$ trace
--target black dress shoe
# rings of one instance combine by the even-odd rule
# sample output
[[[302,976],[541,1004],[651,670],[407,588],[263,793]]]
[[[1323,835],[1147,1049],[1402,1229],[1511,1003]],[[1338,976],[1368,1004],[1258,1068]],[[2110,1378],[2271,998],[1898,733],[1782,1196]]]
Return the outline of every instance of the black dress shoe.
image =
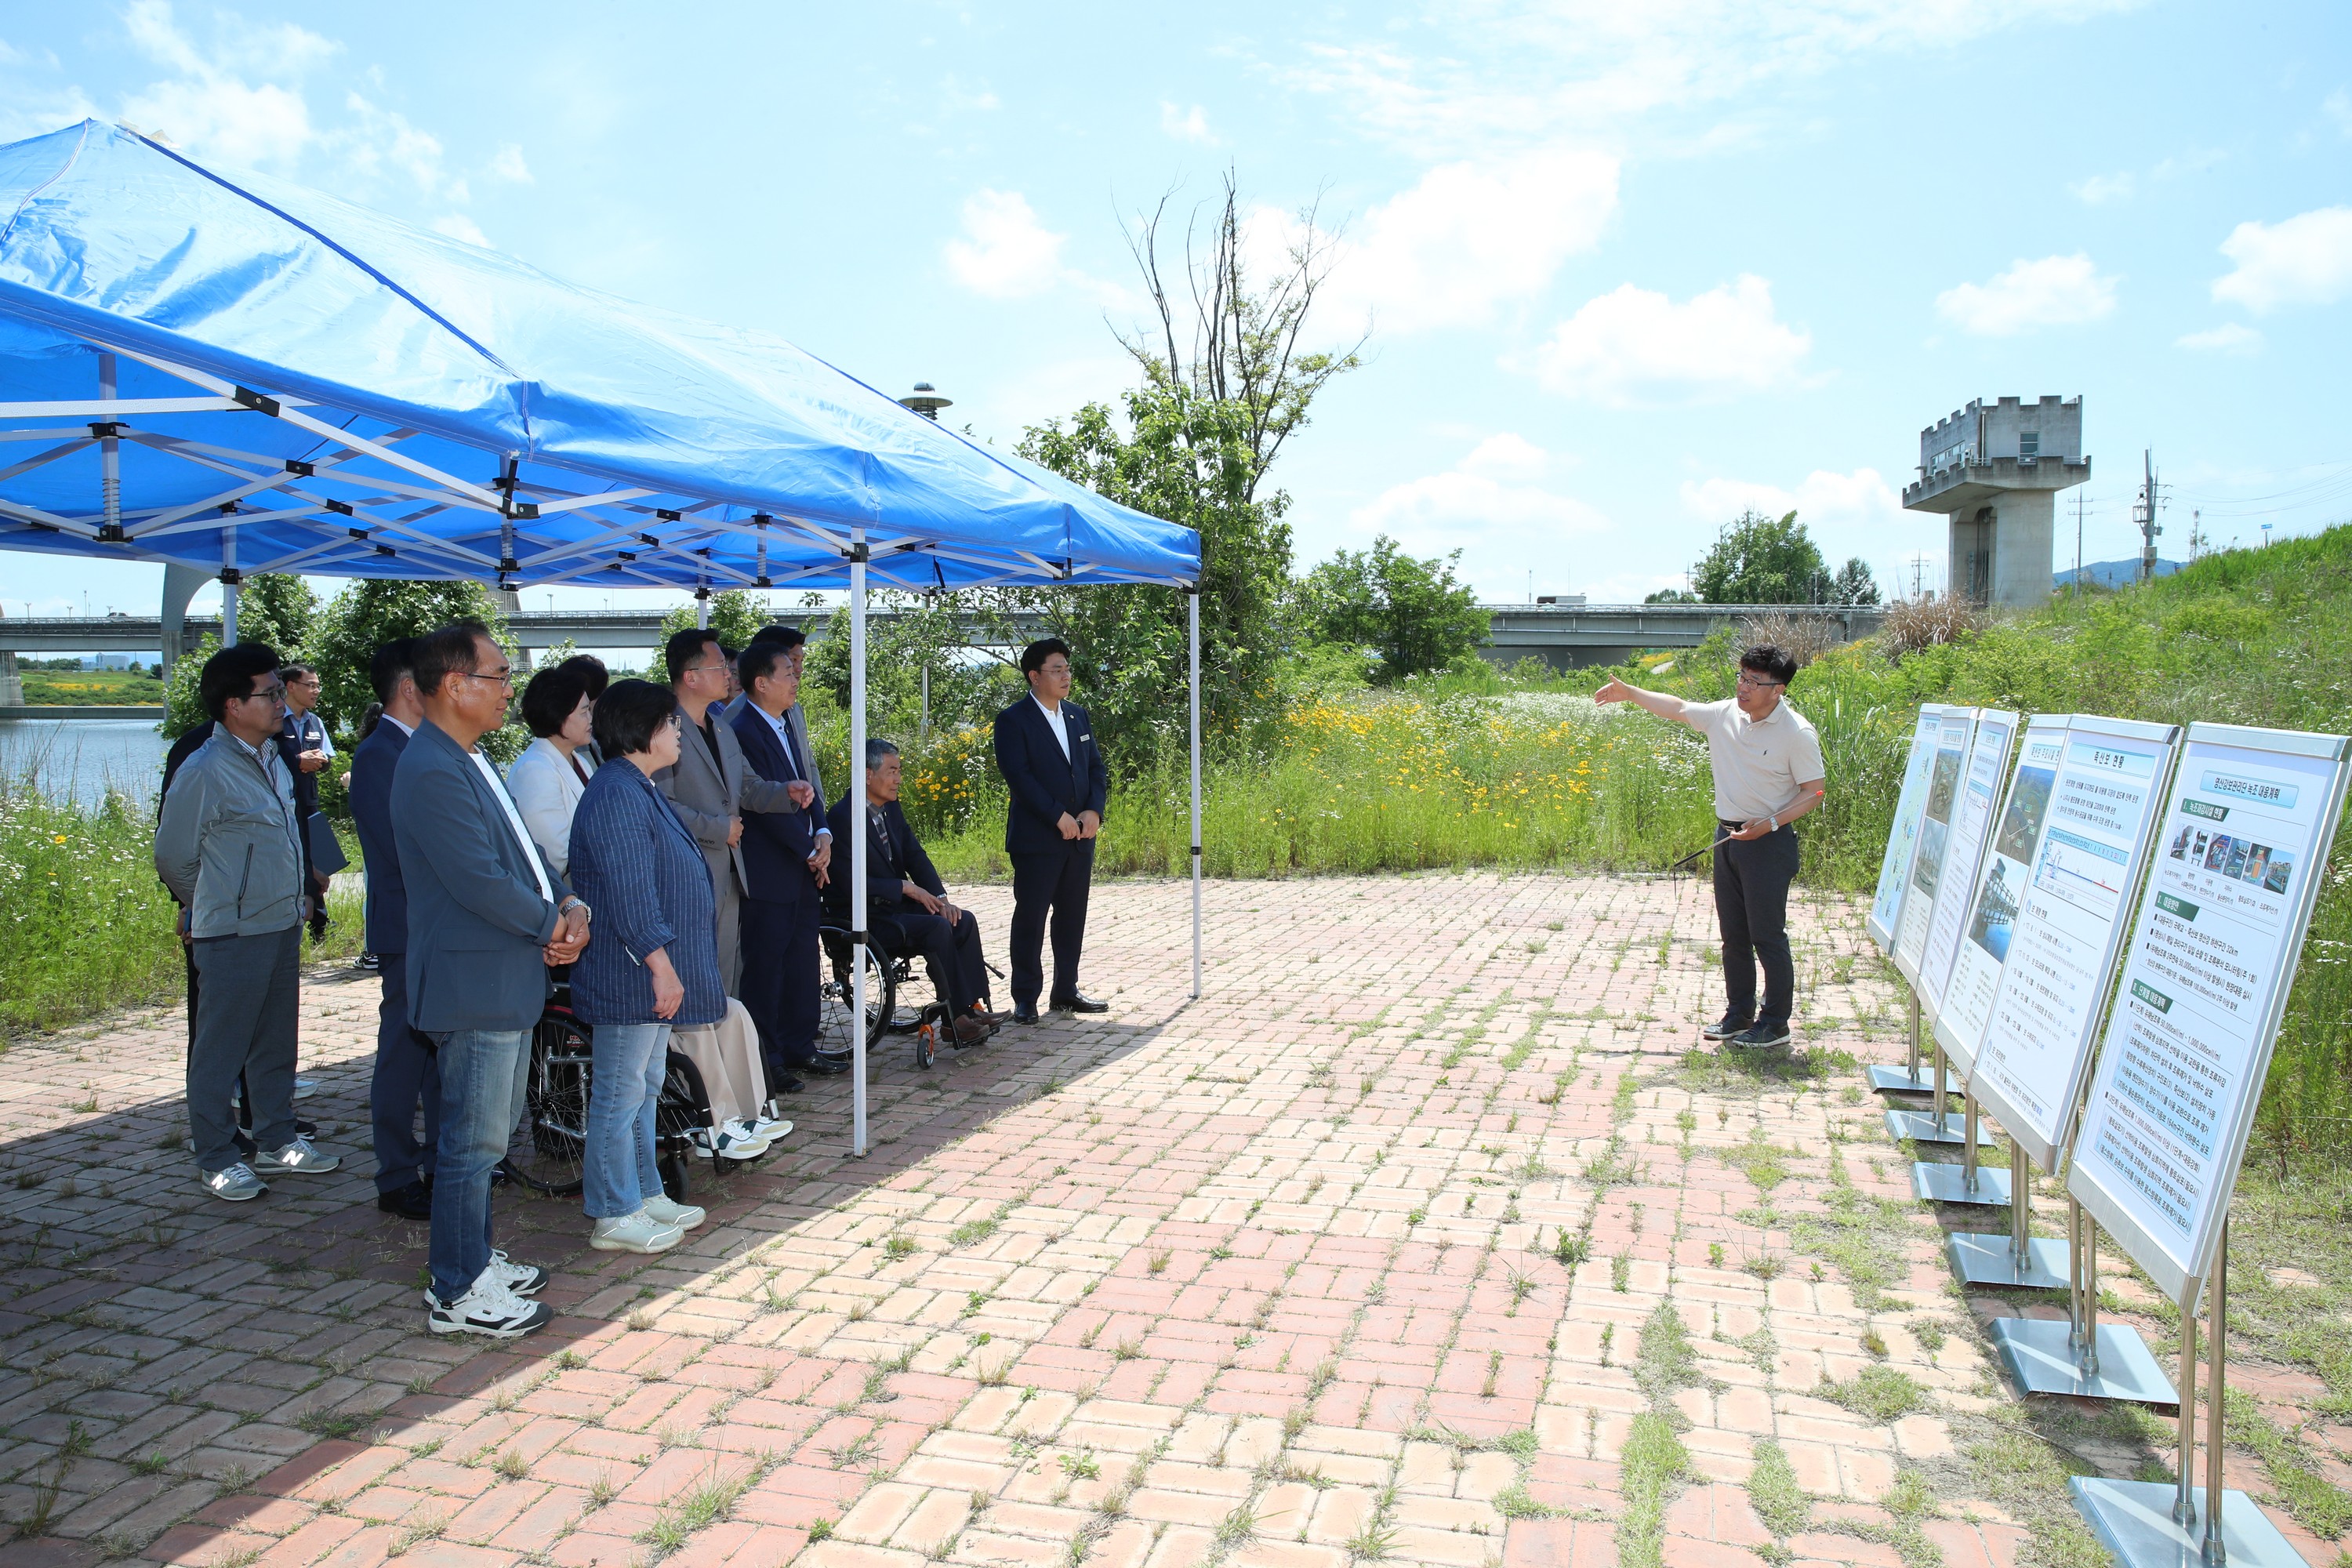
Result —
[[[1108,1012],[1108,1004],[1090,998],[1082,994],[1076,994],[1072,997],[1055,1001],[1052,1005],[1054,1010],[1079,1014],[1103,1014]]]
[[[850,1072],[854,1058],[827,1056],[820,1056],[810,1061],[793,1064],[793,1070],[800,1073],[828,1076]]]
[[[802,1092],[806,1087],[804,1079],[788,1073],[780,1079],[772,1081],[770,1087],[773,1094],[796,1094]]]
[[[414,1180],[404,1187],[378,1193],[378,1206],[381,1211],[414,1221],[429,1222],[432,1215],[431,1194],[422,1180]]]
[[[1033,1005],[1016,1005],[1012,1015],[1013,1022],[1024,1026],[1036,1025],[1041,1017],[1037,1010]]]

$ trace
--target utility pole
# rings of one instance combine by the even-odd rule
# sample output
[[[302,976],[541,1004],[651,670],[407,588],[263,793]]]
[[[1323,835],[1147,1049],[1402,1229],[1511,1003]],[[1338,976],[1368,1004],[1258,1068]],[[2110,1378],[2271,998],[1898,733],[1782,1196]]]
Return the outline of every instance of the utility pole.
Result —
[[[2085,499],[2082,491],[2078,489],[2075,496],[2077,514],[2077,544],[2076,560],[2073,585],[2074,596],[2079,598],[2083,584],[2084,562],[2084,523]]]
[[[2162,531],[2157,521],[2158,494],[2152,464],[2152,450],[2144,448],[2144,486],[2137,517],[2143,533],[2143,544],[2138,581],[2144,584],[2154,581],[2158,556],[2156,541]]]

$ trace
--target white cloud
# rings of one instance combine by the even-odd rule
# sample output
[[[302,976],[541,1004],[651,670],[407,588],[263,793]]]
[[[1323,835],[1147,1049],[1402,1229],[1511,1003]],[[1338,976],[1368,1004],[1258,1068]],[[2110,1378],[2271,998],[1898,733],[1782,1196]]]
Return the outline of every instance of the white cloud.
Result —
[[[124,14],[125,29],[134,49],[177,74],[132,94],[124,103],[124,116],[198,155],[242,164],[294,164],[316,134],[298,82],[306,71],[335,55],[339,46],[294,24],[253,26],[232,13],[218,13],[208,47],[178,25],[168,0],[133,0]]]
[[[1213,146],[1217,140],[1210,130],[1203,107],[1195,103],[1187,110],[1181,110],[1175,103],[1163,100],[1160,105],[1160,128],[1163,133],[1177,140]]]
[[[1368,311],[1382,331],[1400,332],[1483,322],[1500,306],[1538,297],[1569,257],[1593,249],[1617,205],[1619,162],[1612,156],[1588,151],[1556,147],[1494,162],[1450,163],[1430,171],[1417,184],[1371,210],[1338,247],[1324,303],[1343,316]]]
[[[2099,274],[2086,253],[2019,261],[1984,284],[1964,283],[1938,294],[1936,302],[1939,314],[1969,332],[1990,336],[2010,336],[2034,327],[2080,324],[2104,319],[2116,309],[2116,277]]]
[[[352,123],[331,139],[352,171],[366,182],[385,175],[405,178],[424,198],[446,194],[465,200],[462,193],[443,191],[442,160],[444,149],[437,138],[412,125],[403,114],[382,109],[355,92],[347,94],[345,107],[352,118]]]
[[[2212,283],[2214,300],[2237,303],[2260,315],[2284,304],[2328,304],[2352,292],[2352,206],[2333,206],[2308,211],[2273,226],[2252,220],[2239,225],[2219,248],[2237,268]]]
[[[1589,301],[1559,327],[1536,353],[1535,373],[1549,390],[1615,406],[1712,401],[1794,383],[1811,342],[1809,332],[1779,321],[1766,279],[1745,274],[1734,281],[1676,304],[1663,293],[1641,289],[1629,283]]]
[[[1465,562],[1472,571],[1483,565],[1489,577],[1515,579],[1532,565],[1540,574],[1564,572],[1544,554],[1570,538],[1608,531],[1614,524],[1589,503],[1546,487],[1543,481],[1563,462],[1513,432],[1488,437],[1452,468],[1391,487],[1350,515],[1352,527],[1363,538],[1385,532],[1416,553],[1446,552],[1459,547],[1482,560]]]
[[[533,183],[533,176],[518,144],[507,143],[501,145],[491,160],[488,167],[490,174],[500,179],[518,184]]]
[[[950,271],[964,287],[987,298],[1008,299],[1037,294],[1053,287],[1062,275],[1061,249],[1067,237],[1046,230],[1023,194],[984,188],[965,201],[962,210],[963,236],[947,242],[944,254]]]
[[[2176,340],[2176,346],[2193,350],[2243,354],[2252,353],[2260,349],[2264,340],[2261,332],[2239,323],[2230,322],[2207,330],[2183,335]]]
[[[1630,6],[1618,0],[1489,0],[1485,4],[1428,13],[1428,46],[1418,50],[1388,38],[1312,47],[1305,63],[1276,70],[1286,85],[1328,95],[1373,132],[1422,156],[1540,140],[1576,131],[1622,136],[1628,117],[1656,110],[1720,102],[1764,82],[1820,75],[1860,55],[1954,50],[1993,33],[2026,26],[2042,29],[2131,6],[2135,0],[2063,0],[2022,10],[2001,0],[1955,0],[1933,6],[1905,0],[1661,0]]]
[[[2093,175],[2068,186],[2071,193],[2086,205],[2096,205],[2130,197],[2134,193],[2136,183],[2134,174],[2127,170],[2111,174]]]
[[[481,229],[467,216],[453,213],[444,215],[434,219],[431,226],[436,232],[485,248],[495,248]]]

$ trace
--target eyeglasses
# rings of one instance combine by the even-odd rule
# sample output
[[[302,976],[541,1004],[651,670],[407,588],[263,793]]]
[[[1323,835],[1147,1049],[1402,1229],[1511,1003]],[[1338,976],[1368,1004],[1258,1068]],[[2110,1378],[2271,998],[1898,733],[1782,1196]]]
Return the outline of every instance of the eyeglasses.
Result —
[[[1753,688],[1767,687],[1782,687],[1788,683],[1756,676],[1743,669],[1738,677],[1738,683],[1742,686]]]
[[[1073,667],[1066,662],[1053,662],[1039,667],[1039,673],[1055,676],[1071,675]]]
[[[258,691],[247,694],[238,700],[257,700],[283,705],[286,698],[286,687],[282,684],[274,684]]]
[[[505,670],[488,674],[459,671],[452,672],[459,675],[464,679],[478,680],[511,687],[513,683],[511,667]]]

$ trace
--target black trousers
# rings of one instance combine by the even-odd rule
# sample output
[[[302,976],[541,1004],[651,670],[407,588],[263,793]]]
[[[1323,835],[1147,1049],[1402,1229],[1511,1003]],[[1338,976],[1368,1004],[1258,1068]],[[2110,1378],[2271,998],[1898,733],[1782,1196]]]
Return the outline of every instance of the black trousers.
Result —
[[[758,1028],[764,1068],[772,1082],[784,1077],[787,1069],[814,1062],[819,1022],[820,963],[820,909],[814,886],[791,900],[744,899],[740,907],[742,971],[738,995]]]
[[[893,953],[922,957],[939,998],[949,1005],[952,1016],[961,1016],[991,998],[977,921],[969,910],[960,910],[952,926],[946,919],[909,907],[892,913],[877,915],[874,921],[874,939]]]
[[[435,1173],[441,1098],[437,1060],[426,1042],[410,1027],[406,1003],[405,952],[378,954],[381,986],[378,1040],[371,1084],[371,1116],[377,1166],[375,1182],[380,1193],[397,1191]],[[423,1103],[424,1132],[421,1141],[416,1132],[417,1109]]]
[[[1725,841],[1715,849],[1713,884],[1718,919],[1728,1016],[1785,1025],[1791,1016],[1795,976],[1786,926],[1787,891],[1800,866],[1800,846],[1793,826],[1784,826],[1758,839]],[[1757,994],[1757,969],[1763,972],[1763,999],[1759,1009]],[[1724,824],[1725,830],[1736,829],[1743,824]]]
[[[1079,994],[1078,970],[1083,943],[1095,840],[1066,840],[1061,848],[1042,853],[1012,855],[1015,906],[1009,931],[1012,998],[1016,1007],[1035,1007],[1044,987],[1042,962],[1044,941],[1050,924],[1055,966],[1051,1000],[1057,1003],[1072,999]]]

